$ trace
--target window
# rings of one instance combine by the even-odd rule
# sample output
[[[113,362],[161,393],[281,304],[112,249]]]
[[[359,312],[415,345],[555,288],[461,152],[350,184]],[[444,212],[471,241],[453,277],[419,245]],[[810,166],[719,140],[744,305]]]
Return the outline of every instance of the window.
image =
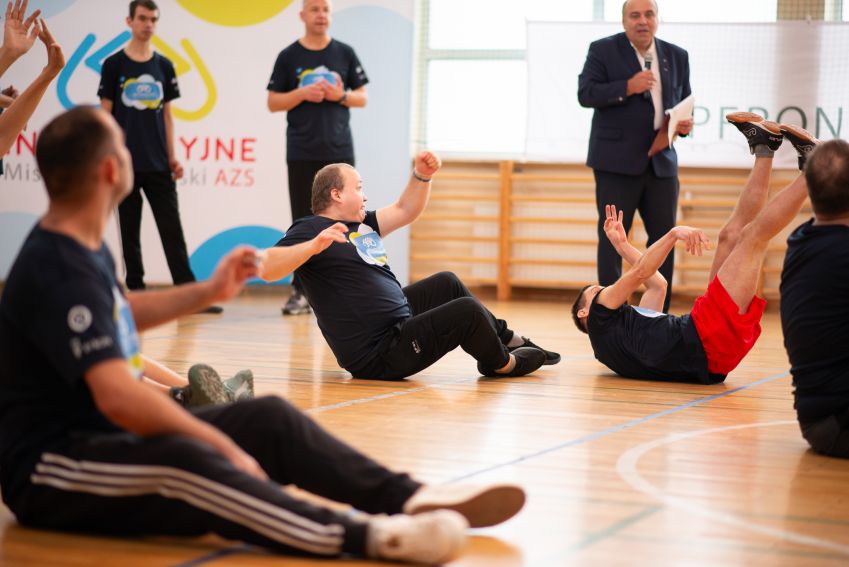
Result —
[[[416,147],[426,147],[449,154],[462,154],[466,157],[496,155],[520,156],[524,152],[528,93],[525,51],[527,46],[526,21],[621,21],[622,0],[525,0],[521,2],[499,3],[497,10],[489,0],[418,0],[419,43],[417,69],[417,97],[415,113],[414,138]],[[660,4],[659,14],[662,22],[775,22],[778,0],[715,0],[710,5],[689,0],[664,0]],[[843,18],[847,18],[847,7],[843,6]],[[575,46],[583,52],[587,45]]]

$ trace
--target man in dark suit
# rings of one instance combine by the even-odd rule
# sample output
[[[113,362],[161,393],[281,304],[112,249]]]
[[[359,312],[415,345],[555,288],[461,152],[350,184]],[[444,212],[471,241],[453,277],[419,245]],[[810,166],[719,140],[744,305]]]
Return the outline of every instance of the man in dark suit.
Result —
[[[627,0],[623,6],[623,26],[625,31],[591,43],[579,83],[578,98],[581,106],[595,108],[586,164],[593,169],[596,183],[596,200],[599,213],[597,262],[600,285],[611,285],[621,276],[621,259],[604,234],[604,204],[615,204],[624,213],[623,222],[626,231],[630,231],[634,213],[638,209],[648,235],[648,247],[676,225],[679,184],[676,152],[670,146],[649,158],[648,152],[664,120],[664,112],[690,95],[688,53],[680,47],[655,38],[657,27],[657,4],[652,0]],[[674,255],[670,255],[659,270],[669,283],[663,310],[668,311],[674,262]],[[692,127],[692,120],[679,123],[678,134],[688,135]]]

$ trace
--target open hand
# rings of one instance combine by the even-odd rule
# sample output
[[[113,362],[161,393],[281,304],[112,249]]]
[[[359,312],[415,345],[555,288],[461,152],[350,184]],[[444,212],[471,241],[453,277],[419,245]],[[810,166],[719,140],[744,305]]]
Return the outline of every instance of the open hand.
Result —
[[[65,58],[60,45],[56,42],[48,28],[44,19],[40,19],[40,28],[38,34],[39,39],[43,42],[47,50],[48,59],[47,63],[42,72],[46,74],[52,78],[58,75],[65,65]],[[35,27],[38,28],[37,24]]]
[[[347,239],[345,235],[348,231],[347,225],[338,222],[320,232],[313,240],[315,247],[314,255],[326,250],[333,242],[341,243],[345,243]]]
[[[704,249],[710,250],[711,246],[709,238],[704,233],[701,229],[685,226],[678,226],[673,229],[674,236],[679,240],[685,242],[688,254],[701,256]]]
[[[1,47],[15,59],[26,53],[31,49],[40,30],[37,24],[33,25],[41,13],[38,9],[24,20],[28,0],[15,0],[14,5],[9,1],[6,8],[3,43]]]
[[[617,212],[615,205],[605,205],[605,211],[606,217],[604,225],[604,230],[608,239],[617,250],[619,246],[627,242],[627,235],[623,223],[623,213],[621,210]]]

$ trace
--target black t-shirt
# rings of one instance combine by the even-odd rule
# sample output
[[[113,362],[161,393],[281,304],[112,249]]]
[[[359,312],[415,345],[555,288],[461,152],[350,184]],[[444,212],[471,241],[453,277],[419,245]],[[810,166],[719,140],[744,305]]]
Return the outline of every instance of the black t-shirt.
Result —
[[[785,347],[789,357],[795,390],[795,406],[799,420],[803,422],[815,421],[849,408],[849,225],[815,225],[810,221],[798,227],[789,237],[780,286],[780,308]]]
[[[341,366],[356,376],[373,359],[382,343],[390,334],[394,327],[410,317],[412,313],[401,286],[389,267],[375,212],[368,211],[363,223],[338,221],[320,216],[309,216],[296,220],[277,245],[288,246],[311,240],[323,230],[338,222],[343,222],[349,229],[346,243],[333,243],[323,252],[310,258],[296,272],[317,318],[319,327]]]
[[[134,170],[141,172],[155,172],[170,171],[168,160],[163,105],[180,96],[175,70],[172,62],[160,54],[155,52],[152,58],[144,62],[132,61],[122,49],[107,58],[102,65],[101,80],[98,89],[98,96],[113,102],[112,114],[125,133],[127,146],[132,156]]]
[[[725,380],[725,375],[709,374],[707,367],[707,361],[702,344],[690,315],[675,316],[625,304],[614,310],[599,304],[597,295],[590,309],[587,323],[589,335],[596,359],[623,377],[716,384]]]
[[[354,156],[353,142],[349,123],[350,110],[337,102],[324,101],[320,103],[305,101],[287,112],[287,161],[312,160],[317,161],[352,160]],[[356,90],[369,82],[354,50],[349,46],[336,40],[332,40],[323,50],[309,50],[296,41],[278,54],[267,89],[274,92],[288,92],[324,79],[331,83],[336,81],[332,73],[339,73],[345,89]]]
[[[0,303],[0,462],[0,481],[5,501],[15,495],[14,486],[28,478],[31,467],[43,451],[60,447],[81,433],[119,431],[97,409],[84,378],[85,372],[101,361],[118,358],[126,360],[139,378],[143,367],[138,346],[138,338],[130,309],[116,281],[114,261],[105,245],[95,253],[71,238],[36,226],[28,236],[10,272]]]

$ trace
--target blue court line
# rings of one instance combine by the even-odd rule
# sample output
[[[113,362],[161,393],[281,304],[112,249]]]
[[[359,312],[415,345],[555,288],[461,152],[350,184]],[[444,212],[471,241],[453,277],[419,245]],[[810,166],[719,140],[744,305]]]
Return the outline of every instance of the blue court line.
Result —
[[[704,404],[732,394],[741,391],[782,378],[788,377],[790,373],[785,371],[781,373],[746,384],[717,394],[702,398],[659,412],[645,416],[599,431],[574,439],[560,443],[554,446],[486,467],[473,472],[461,475],[446,481],[445,485],[468,479],[482,474],[510,466],[567,448],[584,444],[671,414]]]

